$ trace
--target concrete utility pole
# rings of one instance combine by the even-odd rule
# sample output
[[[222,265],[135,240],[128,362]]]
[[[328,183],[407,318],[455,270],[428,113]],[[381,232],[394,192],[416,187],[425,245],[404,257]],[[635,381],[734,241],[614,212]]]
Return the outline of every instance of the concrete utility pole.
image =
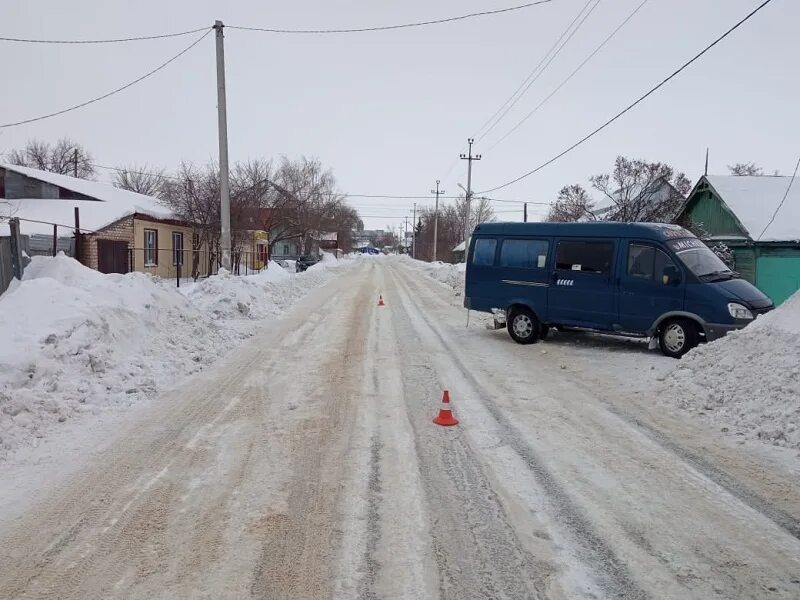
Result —
[[[472,146],[474,142],[473,138],[468,138],[469,149],[467,155],[461,154],[460,158],[464,160],[468,160],[468,173],[466,193],[465,204],[465,214],[464,253],[464,262],[466,262],[468,250],[470,233],[470,212],[472,192],[471,183],[472,162],[481,159],[481,155],[472,156]]]
[[[416,202],[413,205],[412,231],[412,258],[416,258],[416,240],[417,230],[416,207]]]
[[[436,198],[435,202],[434,221],[433,248],[433,256],[432,258],[434,262],[437,261],[438,232],[438,208],[439,198],[440,194],[444,194],[446,190],[440,189],[440,180],[436,180],[436,189],[431,191],[432,194],[435,194]]]
[[[218,126],[219,148],[221,226],[220,235],[221,239],[222,267],[231,270],[231,241],[229,173],[226,100],[225,81],[224,46],[223,21],[216,20],[214,27],[216,34],[217,97],[218,105]]]

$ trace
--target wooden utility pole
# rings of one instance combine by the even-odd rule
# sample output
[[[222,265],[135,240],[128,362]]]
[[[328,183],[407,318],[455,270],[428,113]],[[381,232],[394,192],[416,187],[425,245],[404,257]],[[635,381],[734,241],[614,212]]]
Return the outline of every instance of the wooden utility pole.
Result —
[[[432,261],[437,261],[438,232],[438,206],[440,194],[444,194],[446,190],[440,189],[440,180],[436,180],[436,190],[431,190],[431,194],[435,194],[436,198],[435,202],[434,221],[433,246],[433,252]]]
[[[481,159],[481,155],[472,155],[472,146],[474,142],[474,138],[468,138],[469,147],[467,155],[461,153],[460,158],[464,160],[468,160],[468,173],[465,204],[465,219],[464,242],[464,262],[467,262],[467,257],[469,245],[470,229],[470,210],[472,193],[471,182],[472,162]]]

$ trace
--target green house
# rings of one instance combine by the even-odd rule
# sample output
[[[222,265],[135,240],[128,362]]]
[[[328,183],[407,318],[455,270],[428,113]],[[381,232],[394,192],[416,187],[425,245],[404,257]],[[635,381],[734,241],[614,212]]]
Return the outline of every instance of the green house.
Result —
[[[696,184],[676,221],[702,233],[701,237],[711,246],[722,243],[732,251],[735,270],[769,296],[777,306],[800,288],[800,177],[770,176],[704,176]]]

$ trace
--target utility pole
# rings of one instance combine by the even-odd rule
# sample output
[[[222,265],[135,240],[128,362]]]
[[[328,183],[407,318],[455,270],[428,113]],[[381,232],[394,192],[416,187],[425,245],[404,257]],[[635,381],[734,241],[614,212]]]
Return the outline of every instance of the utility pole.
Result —
[[[524,204],[524,222],[528,223],[528,204],[526,201]]]
[[[432,194],[435,194],[436,198],[435,203],[434,222],[433,245],[433,256],[432,258],[434,262],[437,261],[438,230],[438,208],[439,198],[440,194],[444,194],[446,190],[440,189],[440,180],[436,180],[436,189],[431,191]]]
[[[406,216],[404,220],[405,220],[404,236],[403,237],[402,246],[406,251],[407,252],[407,248],[406,244],[407,244],[408,223],[408,217]]]
[[[460,154],[460,158],[464,160],[468,160],[468,173],[466,194],[465,203],[465,221],[464,244],[464,261],[466,263],[469,243],[470,229],[470,210],[472,193],[471,182],[472,162],[481,159],[481,155],[472,156],[472,146],[474,142],[473,138],[468,139],[469,148],[468,155]]]
[[[78,176],[78,150],[76,147],[73,152],[73,174],[76,179]]]
[[[417,230],[416,207],[416,201],[413,205],[412,233],[412,258],[416,259],[416,244]]]
[[[221,229],[220,233],[222,249],[222,267],[230,271],[231,265],[230,198],[227,126],[225,78],[223,22],[217,19],[214,26],[216,33],[217,98],[218,104],[218,126],[219,148]]]

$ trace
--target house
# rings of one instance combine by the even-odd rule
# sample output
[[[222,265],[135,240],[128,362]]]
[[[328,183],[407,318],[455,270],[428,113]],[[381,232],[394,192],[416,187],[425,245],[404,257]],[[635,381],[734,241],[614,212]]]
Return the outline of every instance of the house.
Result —
[[[698,181],[684,205],[676,221],[698,233],[709,245],[724,244],[732,251],[735,270],[779,304],[800,288],[800,177],[794,179],[784,176],[704,176]]]
[[[631,216],[624,213],[635,213],[635,220],[645,220],[669,222],[673,219],[683,204],[683,196],[669,181],[666,177],[661,177],[647,184],[632,186],[615,191],[613,199],[606,196],[594,204],[590,217],[584,218],[580,221],[599,220],[628,220]],[[671,209],[674,204],[674,210]]]
[[[178,219],[154,198],[119,189],[111,185],[3,163],[0,167],[0,197],[5,201],[0,207],[1,214],[19,218],[21,235],[48,238],[88,267],[106,273],[144,272],[163,277],[176,277],[179,271],[186,276],[210,274],[213,261],[206,248],[199,245],[193,226]],[[0,224],[0,236],[7,235],[8,225]]]

